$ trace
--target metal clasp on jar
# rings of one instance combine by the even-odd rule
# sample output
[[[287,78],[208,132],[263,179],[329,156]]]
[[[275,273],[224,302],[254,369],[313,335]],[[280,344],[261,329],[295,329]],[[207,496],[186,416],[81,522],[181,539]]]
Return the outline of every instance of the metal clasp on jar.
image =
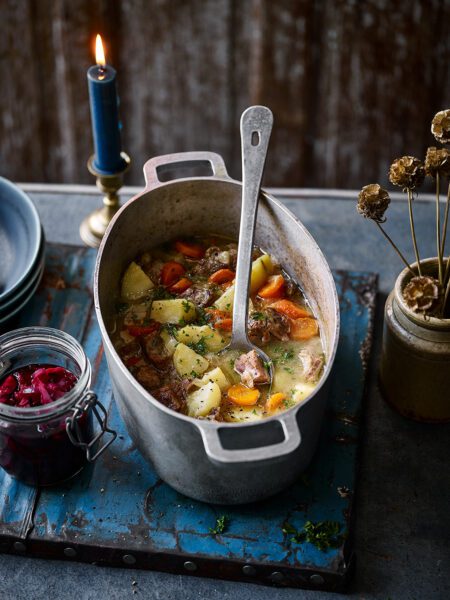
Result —
[[[107,414],[106,410],[99,400],[94,392],[88,391],[75,405],[72,410],[73,414],[66,418],[66,432],[72,444],[85,450],[87,460],[91,462],[95,461],[117,437],[117,432],[107,427]],[[83,436],[79,424],[79,420],[84,414],[88,414],[91,409],[100,427],[100,431],[89,441],[83,440]],[[111,438],[93,454],[94,448],[105,433],[111,435]]]

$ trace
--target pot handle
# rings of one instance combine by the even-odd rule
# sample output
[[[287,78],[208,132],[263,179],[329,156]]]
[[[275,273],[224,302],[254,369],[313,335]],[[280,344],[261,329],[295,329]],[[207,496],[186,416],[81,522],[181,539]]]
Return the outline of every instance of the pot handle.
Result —
[[[175,169],[192,169],[204,167],[212,173],[211,175],[207,174],[203,176],[218,178],[229,178],[223,158],[219,154],[206,151],[189,152],[169,154],[155,157],[149,160],[145,163],[143,168],[146,185],[145,190],[153,189],[171,180],[180,178],[185,176],[174,177],[161,181],[159,177],[162,173]]]
[[[281,416],[277,420],[282,426],[284,436],[284,440],[278,443],[254,448],[227,449],[223,447],[220,437],[220,425],[217,427],[207,427],[201,426],[200,431],[208,458],[214,462],[227,464],[234,463],[271,461],[289,454],[298,448],[301,443],[301,436],[296,417],[296,412],[291,412]]]

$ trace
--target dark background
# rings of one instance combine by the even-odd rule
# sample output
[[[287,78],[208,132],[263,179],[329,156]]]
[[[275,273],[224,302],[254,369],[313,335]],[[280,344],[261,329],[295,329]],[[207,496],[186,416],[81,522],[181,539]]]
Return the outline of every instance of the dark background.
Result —
[[[93,37],[100,31],[107,43],[107,60],[117,68],[123,126],[123,146],[134,161],[126,183],[142,184],[142,164],[153,155],[190,150],[212,150],[222,154],[232,175],[240,176],[239,114],[252,103],[267,104],[276,115],[265,184],[275,186],[355,188],[372,181],[385,182],[389,161],[402,154],[423,155],[427,146],[434,142],[429,130],[433,113],[450,105],[450,2],[446,0],[319,0],[315,1],[237,0],[0,0],[0,174],[17,181],[92,183],[84,164],[92,151],[86,70],[93,62]]]

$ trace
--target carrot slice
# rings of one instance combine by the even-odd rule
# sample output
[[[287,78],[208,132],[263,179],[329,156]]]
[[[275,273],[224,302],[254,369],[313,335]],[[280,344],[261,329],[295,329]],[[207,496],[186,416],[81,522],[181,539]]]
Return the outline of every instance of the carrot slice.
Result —
[[[292,319],[299,319],[305,317],[311,317],[311,313],[307,310],[291,301],[286,299],[282,299],[270,304],[270,308],[271,308],[284,315]]]
[[[175,249],[182,254],[190,258],[199,259],[203,257],[205,253],[204,247],[199,244],[182,240],[177,240],[175,243]]]
[[[233,281],[235,278],[235,272],[227,268],[223,268],[215,272],[209,277],[208,281],[212,283],[221,284]]]
[[[286,398],[286,394],[279,392],[271,395],[268,399],[266,403],[266,411],[271,412],[280,406],[280,405]]]
[[[136,337],[144,335],[148,335],[160,329],[160,325],[158,322],[155,321],[145,326],[128,326],[128,331],[130,335]]]
[[[285,279],[281,274],[269,276],[267,283],[261,287],[257,294],[259,296],[264,299],[275,298],[280,298],[284,296]]]
[[[296,319],[290,321],[290,335],[291,339],[298,341],[302,340],[306,340],[319,334],[319,329],[318,323],[316,319],[308,317],[304,318]]]
[[[161,278],[161,283],[165,286],[171,286],[183,276],[185,272],[185,269],[183,265],[175,261],[169,261],[162,266],[160,280]]]
[[[187,290],[188,288],[192,286],[192,282],[189,278],[183,277],[169,288],[170,292],[177,294],[180,294]]]
[[[235,384],[230,387],[227,392],[228,399],[233,403],[240,406],[251,406],[255,404],[258,400],[260,396],[260,392],[256,389],[252,389],[248,388],[242,384]]]
[[[209,321],[213,323],[220,320],[224,319],[229,318],[230,314],[228,312],[221,310],[209,307],[205,309],[205,312]]]
[[[216,321],[213,325],[215,329],[225,331],[231,331],[232,329],[232,318],[226,318],[220,319]]]

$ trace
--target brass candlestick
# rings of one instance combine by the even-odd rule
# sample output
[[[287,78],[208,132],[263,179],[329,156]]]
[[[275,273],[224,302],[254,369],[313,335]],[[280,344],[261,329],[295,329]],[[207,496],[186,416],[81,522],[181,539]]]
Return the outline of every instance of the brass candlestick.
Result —
[[[124,168],[118,172],[108,175],[103,174],[97,171],[94,166],[94,154],[89,159],[87,165],[88,171],[96,177],[96,184],[100,191],[104,194],[103,201],[103,207],[93,212],[84,219],[80,227],[80,235],[85,244],[95,248],[99,247],[105,232],[112,218],[119,208],[119,200],[118,191],[121,187],[124,173],[128,170],[131,162],[130,158],[125,152],[121,152],[121,156],[125,162]]]

